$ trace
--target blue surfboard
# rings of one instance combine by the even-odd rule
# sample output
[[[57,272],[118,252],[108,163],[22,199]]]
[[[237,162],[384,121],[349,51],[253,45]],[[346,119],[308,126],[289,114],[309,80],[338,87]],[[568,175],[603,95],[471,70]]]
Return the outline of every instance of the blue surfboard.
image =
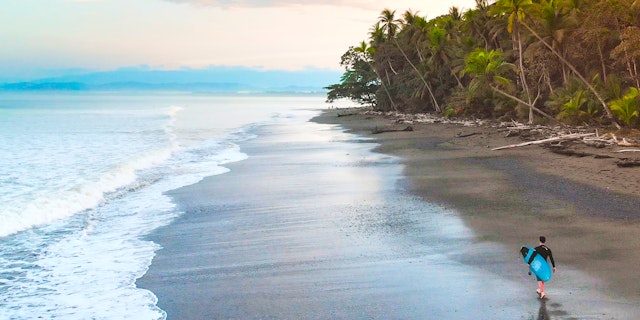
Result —
[[[523,246],[520,251],[523,257],[525,263],[529,264],[531,272],[535,274],[539,279],[545,282],[549,281],[553,273],[551,267],[547,261],[531,247]]]

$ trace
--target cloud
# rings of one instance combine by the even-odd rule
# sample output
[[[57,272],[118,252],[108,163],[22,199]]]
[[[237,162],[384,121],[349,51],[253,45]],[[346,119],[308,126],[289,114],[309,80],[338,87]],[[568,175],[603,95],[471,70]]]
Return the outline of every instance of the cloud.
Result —
[[[191,4],[224,8],[255,8],[278,7],[322,6],[337,6],[370,9],[374,7],[371,1],[365,0],[311,0],[307,1],[293,0],[164,0],[170,2]]]

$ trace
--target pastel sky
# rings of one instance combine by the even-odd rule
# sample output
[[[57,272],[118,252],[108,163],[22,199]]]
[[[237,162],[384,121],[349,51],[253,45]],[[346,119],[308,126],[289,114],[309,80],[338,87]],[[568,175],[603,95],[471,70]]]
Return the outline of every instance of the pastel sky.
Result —
[[[0,12],[0,78],[24,78],[66,69],[109,70],[125,67],[147,65],[154,69],[199,68],[210,66],[244,66],[271,69],[295,70],[305,68],[338,69],[340,56],[348,47],[366,39],[370,27],[376,22],[380,12],[385,8],[396,9],[398,17],[409,8],[430,19],[447,12],[451,6],[467,9],[475,7],[475,0],[269,0],[265,1],[251,0],[3,0]]]

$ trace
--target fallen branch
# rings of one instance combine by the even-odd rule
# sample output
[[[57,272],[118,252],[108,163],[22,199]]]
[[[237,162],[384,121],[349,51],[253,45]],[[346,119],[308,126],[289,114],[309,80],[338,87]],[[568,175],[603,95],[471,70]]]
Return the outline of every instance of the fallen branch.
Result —
[[[518,144],[515,144],[494,148],[491,150],[494,151],[513,148],[531,145],[545,144],[546,143],[560,141],[577,140],[589,136],[595,135],[595,133],[588,133],[586,134],[572,134],[561,136],[540,140],[526,142]]]
[[[640,149],[621,149],[623,150],[614,151],[618,153],[629,152],[640,152]]]

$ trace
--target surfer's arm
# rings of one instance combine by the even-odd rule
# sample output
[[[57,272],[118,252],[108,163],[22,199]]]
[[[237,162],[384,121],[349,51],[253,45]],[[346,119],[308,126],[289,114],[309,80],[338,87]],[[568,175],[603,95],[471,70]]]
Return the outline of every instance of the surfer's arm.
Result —
[[[549,250],[549,258],[551,262],[553,269],[554,273],[556,268],[555,263],[551,250]]]

